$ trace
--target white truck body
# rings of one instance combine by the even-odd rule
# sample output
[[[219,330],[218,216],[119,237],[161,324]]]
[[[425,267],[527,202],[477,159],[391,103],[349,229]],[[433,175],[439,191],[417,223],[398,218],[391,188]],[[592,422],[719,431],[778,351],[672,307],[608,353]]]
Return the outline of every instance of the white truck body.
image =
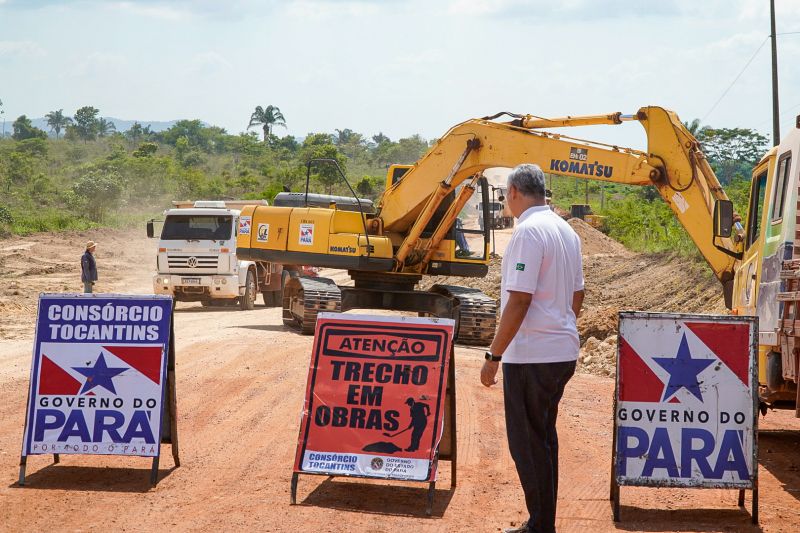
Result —
[[[249,226],[240,228],[239,207],[262,203],[266,205],[265,201],[200,201],[196,202],[172,202],[177,207],[164,211],[164,222],[158,245],[157,271],[153,278],[154,294],[169,294],[177,301],[200,301],[206,306],[215,301],[232,303],[239,301],[243,309],[253,308],[245,300],[254,302],[256,292],[262,292],[266,305],[277,305],[281,288],[282,268],[279,264],[238,260],[236,253],[236,239],[238,231],[249,231]],[[152,222],[148,227],[148,235],[152,234]]]

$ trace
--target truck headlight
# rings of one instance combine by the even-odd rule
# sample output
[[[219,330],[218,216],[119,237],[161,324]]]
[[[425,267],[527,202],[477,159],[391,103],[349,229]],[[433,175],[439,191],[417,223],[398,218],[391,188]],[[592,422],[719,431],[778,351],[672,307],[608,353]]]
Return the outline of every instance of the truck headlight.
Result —
[[[162,282],[164,283],[162,284],[169,284],[170,281],[169,278],[163,278]]]

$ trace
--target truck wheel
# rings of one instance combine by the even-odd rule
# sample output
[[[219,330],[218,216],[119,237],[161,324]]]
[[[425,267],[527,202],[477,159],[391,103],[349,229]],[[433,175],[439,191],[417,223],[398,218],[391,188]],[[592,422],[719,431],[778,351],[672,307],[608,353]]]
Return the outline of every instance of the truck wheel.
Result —
[[[241,310],[253,310],[255,306],[256,292],[256,285],[254,273],[250,270],[248,270],[246,278],[245,288],[245,292],[239,299],[240,306]]]

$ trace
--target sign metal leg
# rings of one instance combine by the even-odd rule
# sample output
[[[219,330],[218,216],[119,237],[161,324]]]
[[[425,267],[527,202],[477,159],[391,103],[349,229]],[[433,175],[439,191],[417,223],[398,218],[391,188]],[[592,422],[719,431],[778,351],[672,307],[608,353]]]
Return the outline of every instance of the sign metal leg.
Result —
[[[290,505],[296,505],[296,499],[299,474],[295,472],[292,475],[290,487]]]
[[[27,456],[21,456],[20,460],[20,464],[19,479],[18,484],[23,487],[25,484],[26,465],[27,461]]]
[[[758,486],[756,482],[752,491],[752,509],[751,520],[754,525],[758,525],[759,521],[758,493]]]
[[[428,490],[427,499],[426,516],[432,516],[432,511],[435,492],[435,482],[430,482]]]
[[[738,492],[738,506],[740,507],[744,507],[745,505],[745,490],[741,488]]]
[[[450,434],[451,436],[450,451],[451,473],[451,489],[456,487],[457,483],[457,432],[456,428],[457,424],[455,366],[455,360],[454,356],[455,350],[454,342],[451,350],[451,354],[448,375],[448,385],[451,390],[450,397],[450,422],[452,430]]]
[[[175,377],[175,371],[171,370],[169,373],[169,378],[168,386],[170,390],[170,426],[171,448],[173,458],[175,467],[180,467],[177,421],[177,403]]]
[[[60,454],[54,454],[53,457],[53,463],[55,464],[59,464],[60,462]]]
[[[151,472],[151,476],[150,481],[152,486],[156,486],[158,481],[159,461],[159,457],[157,456],[153,458]]]

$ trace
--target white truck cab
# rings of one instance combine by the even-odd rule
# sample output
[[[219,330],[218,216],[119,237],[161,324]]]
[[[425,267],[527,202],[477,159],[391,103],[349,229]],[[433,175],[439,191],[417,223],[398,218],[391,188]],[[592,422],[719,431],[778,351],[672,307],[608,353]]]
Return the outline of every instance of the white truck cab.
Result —
[[[236,238],[239,231],[250,231],[249,220],[239,220],[240,208],[246,205],[268,205],[266,201],[249,200],[245,201],[215,201],[173,202],[173,208],[165,211],[163,225],[158,245],[157,271],[153,278],[154,294],[171,294],[176,301],[199,301],[205,306],[217,304],[221,305],[238,303],[243,310],[253,309],[257,293],[261,292],[267,306],[279,305],[284,271],[280,264],[256,261],[241,261],[236,256]],[[154,220],[147,223],[148,237],[154,237]]]

